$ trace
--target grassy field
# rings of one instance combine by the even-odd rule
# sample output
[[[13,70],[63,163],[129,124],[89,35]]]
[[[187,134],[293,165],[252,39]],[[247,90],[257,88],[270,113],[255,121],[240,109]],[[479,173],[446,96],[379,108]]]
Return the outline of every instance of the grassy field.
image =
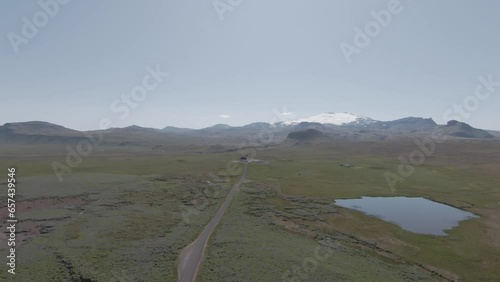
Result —
[[[462,222],[459,227],[448,231],[449,236],[440,237],[414,234],[403,230],[397,226],[352,210],[336,208],[337,212],[322,214],[323,220],[303,218],[291,219],[284,215],[277,216],[301,227],[300,233],[305,234],[317,232],[328,234],[335,234],[339,232],[353,236],[360,240],[390,253],[391,258],[402,260],[437,273],[450,280],[479,281],[497,281],[500,277],[500,226],[499,222],[500,208],[500,176],[493,172],[500,171],[500,144],[491,142],[485,144],[460,141],[452,141],[437,149],[435,154],[422,165],[417,167],[414,174],[408,178],[394,190],[390,189],[384,178],[384,171],[396,171],[399,164],[397,156],[407,154],[413,150],[411,144],[375,144],[368,148],[355,143],[348,147],[344,144],[317,144],[310,146],[290,147],[261,152],[258,158],[274,160],[270,166],[251,166],[248,178],[261,185],[280,186],[278,196],[271,197],[266,202],[274,205],[271,210],[285,210],[294,204],[287,197],[304,197],[308,199],[321,199],[333,203],[334,199],[351,198],[366,196],[416,196],[423,197],[473,212],[482,218]],[[342,163],[350,163],[356,166],[349,169],[341,167]]]
[[[399,154],[406,156],[417,147],[410,140],[395,142],[335,142],[293,146],[289,144],[259,151],[256,157],[267,162],[263,164],[250,164],[247,179],[212,237],[199,281],[352,281],[498,281],[500,275],[500,143],[481,141],[452,141],[439,145],[434,154],[393,190],[387,184],[383,174],[387,171],[397,172]],[[178,255],[182,249],[196,238],[212,216],[238,176],[237,169],[229,169],[232,175],[226,177],[228,169],[239,155],[236,151],[223,153],[203,148],[157,151],[142,147],[101,147],[59,182],[51,167],[52,161],[65,162],[64,150],[57,146],[12,146],[0,148],[0,155],[6,166],[14,165],[17,169],[18,235],[16,281],[175,281]],[[334,206],[334,200],[363,196],[420,196],[479,214],[481,218],[463,222],[444,237],[413,234],[394,225],[358,212]],[[5,218],[5,204],[1,204],[0,217]],[[0,176],[0,183],[5,186],[6,173]],[[6,272],[0,272],[0,280],[8,279]],[[354,164],[353,168],[342,168],[343,163]],[[0,251],[4,252],[6,244],[1,243]]]
[[[275,202],[279,192],[262,185],[248,182],[235,200],[213,237],[199,281],[382,281],[439,281],[438,277],[434,277],[425,271],[404,262],[395,262],[378,255],[356,247],[356,240],[340,233],[320,232],[305,229],[294,223],[301,220],[308,221],[321,220],[322,214],[333,214],[337,212],[331,203],[316,200],[296,201],[296,205],[278,208]]]
[[[177,256],[182,248],[195,239],[213,215],[235,180],[235,176],[218,176],[225,171],[229,156],[219,155],[189,155],[173,157],[138,151],[129,152],[115,151],[108,154],[96,154],[87,158],[71,173],[65,175],[60,183],[49,166],[53,160],[64,160],[64,155],[51,155],[37,154],[14,157],[5,156],[6,162],[14,164],[18,173],[17,197],[18,236],[16,277],[8,277],[6,272],[0,273],[0,280],[29,281],[175,281]],[[1,251],[5,252],[6,242],[2,242]],[[206,184],[208,179],[213,185]],[[2,211],[7,209],[3,204]],[[6,214],[1,214],[4,219]]]

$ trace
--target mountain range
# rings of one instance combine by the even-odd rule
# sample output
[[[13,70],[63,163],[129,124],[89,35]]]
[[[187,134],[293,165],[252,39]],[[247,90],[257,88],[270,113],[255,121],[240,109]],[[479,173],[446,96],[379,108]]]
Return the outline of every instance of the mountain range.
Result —
[[[395,138],[429,135],[436,131],[453,138],[481,138],[490,139],[500,137],[500,132],[478,129],[460,121],[450,121],[445,125],[438,125],[431,118],[409,117],[391,121],[378,121],[367,117],[346,113],[325,113],[303,119],[283,121],[272,124],[261,122],[235,127],[224,124],[218,124],[204,129],[193,129],[168,126],[162,129],[148,128],[137,126],[90,131],[79,131],[66,128],[62,126],[40,121],[12,123],[7,123],[0,127],[0,142],[15,143],[55,143],[88,138],[89,135],[106,134],[105,143],[117,145],[134,145],[169,142],[173,140],[178,140],[187,144],[209,144],[216,145],[222,142],[237,142],[251,138],[269,139],[270,143],[279,143],[289,139],[335,139],[358,141],[372,141],[389,140]]]

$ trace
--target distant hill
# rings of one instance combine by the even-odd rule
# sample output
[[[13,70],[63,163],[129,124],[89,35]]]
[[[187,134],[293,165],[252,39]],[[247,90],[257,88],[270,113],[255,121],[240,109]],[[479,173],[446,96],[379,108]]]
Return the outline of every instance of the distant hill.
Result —
[[[42,144],[65,143],[71,142],[77,140],[81,140],[85,138],[82,132],[66,128],[62,126],[46,122],[36,121],[32,121],[30,122],[7,123],[0,127],[0,141],[3,142],[19,144]]]
[[[444,128],[444,132],[450,136],[466,138],[493,138],[496,136],[494,136],[490,133],[484,130],[478,129],[472,127],[468,124],[454,120],[448,122],[446,126]]]
[[[72,130],[61,126],[45,122],[34,121],[35,122],[7,123],[0,127],[0,143],[17,144],[42,145],[69,145],[73,146],[82,141],[91,139],[93,141],[98,140],[98,136],[102,136],[102,145],[121,146],[129,145],[134,146],[144,146],[154,148],[155,146],[182,145],[186,146],[199,142],[197,138],[187,137],[182,137],[175,134],[162,132],[158,129],[135,126],[136,125],[123,128],[112,128],[103,130],[83,131]],[[64,146],[59,147],[64,148]]]
[[[200,130],[217,130],[226,129],[230,129],[233,128],[229,125],[225,124],[216,124],[216,125],[202,129]]]
[[[437,125],[431,118],[412,117],[404,118],[392,121],[377,122],[370,126],[369,128],[377,130],[382,130],[390,132],[412,133],[416,132],[420,132],[434,130]]]
[[[185,128],[181,128],[170,126],[168,126],[160,130],[163,132],[176,133],[184,133],[194,131],[194,129]]]
[[[103,131],[112,131],[115,133],[133,133],[137,134],[142,133],[156,133],[160,131],[160,130],[153,128],[148,128],[135,125],[131,125],[133,126],[130,126],[122,128],[113,128]]]
[[[302,141],[305,141],[319,139],[327,138],[329,137],[322,132],[318,130],[314,129],[308,129],[306,130],[296,131],[289,133],[287,139]]]
[[[32,121],[28,122],[7,123],[0,127],[0,134],[13,134],[36,135],[48,135],[69,136],[81,136],[80,132],[75,130],[69,129],[65,127],[58,125],[46,122],[38,121]]]
[[[243,129],[268,129],[274,126],[268,123],[262,122],[256,122],[246,125],[242,126]]]

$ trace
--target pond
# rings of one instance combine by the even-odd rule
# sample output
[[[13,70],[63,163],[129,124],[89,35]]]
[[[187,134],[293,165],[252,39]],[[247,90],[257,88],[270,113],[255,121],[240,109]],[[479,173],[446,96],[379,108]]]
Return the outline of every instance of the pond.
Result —
[[[443,204],[419,197],[364,197],[356,199],[335,200],[335,204],[342,207],[357,210],[395,224],[408,231],[421,234],[425,234],[445,236],[448,235],[443,231],[457,227],[460,221],[480,217],[472,213],[465,211]]]

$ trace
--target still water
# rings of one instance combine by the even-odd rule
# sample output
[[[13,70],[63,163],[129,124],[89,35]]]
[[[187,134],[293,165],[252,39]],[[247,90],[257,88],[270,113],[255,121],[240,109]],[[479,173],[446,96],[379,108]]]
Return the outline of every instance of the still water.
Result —
[[[363,212],[369,215],[377,217],[400,226],[404,229],[415,233],[424,234],[439,235],[443,236],[447,235],[444,231],[457,227],[460,221],[466,220],[479,217],[475,214],[423,198],[411,197],[363,197],[356,199],[335,200],[335,204],[339,206],[356,210]]]

